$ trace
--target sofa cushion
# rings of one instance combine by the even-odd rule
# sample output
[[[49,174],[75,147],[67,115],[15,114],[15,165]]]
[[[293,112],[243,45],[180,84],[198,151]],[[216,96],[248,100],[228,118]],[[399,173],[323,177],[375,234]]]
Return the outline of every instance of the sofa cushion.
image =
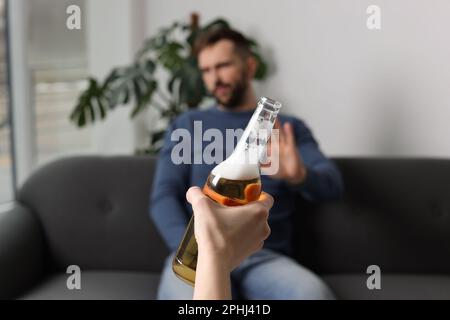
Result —
[[[19,201],[35,213],[42,225],[53,272],[64,272],[69,265],[76,264],[82,269],[160,271],[164,260],[168,252],[149,216],[149,198],[155,162],[155,158],[142,156],[138,157],[118,156],[112,157],[90,156],[82,156],[63,159],[47,164],[38,170],[28,179],[19,192]]]
[[[48,278],[20,299],[43,300],[79,300],[83,299],[90,300],[104,300],[108,299],[119,300],[148,300],[155,299],[160,276],[156,273],[91,271],[83,271],[81,281],[81,290],[68,290],[66,284],[69,274],[59,274]],[[350,274],[324,276],[323,278],[335,293],[338,299],[377,300],[416,299],[450,299],[450,276],[411,275],[391,274],[381,276],[381,290],[369,290],[366,285],[367,275]]]
[[[46,279],[40,284],[19,299],[44,300],[147,300],[156,299],[156,295],[160,277],[158,273],[130,272],[121,271],[117,272],[105,271],[82,271],[81,276],[81,290],[75,289],[69,290],[66,283],[70,274],[57,274]]]
[[[343,274],[341,275],[330,275],[322,277],[327,283],[336,295],[338,299],[367,300],[393,300],[400,299],[404,300],[427,299],[433,299],[438,300],[443,299],[447,300],[450,299],[450,276],[446,275],[402,274],[381,274],[381,289],[368,290],[366,283],[368,275],[364,274]]]
[[[13,208],[5,212],[0,212],[0,300],[15,298],[35,283],[41,279],[44,273],[45,265],[45,249],[43,243],[43,237],[41,228],[37,219],[26,207],[17,205]]]
[[[413,274],[450,274],[450,161],[442,159],[337,159],[337,163],[343,174],[345,186],[345,195],[342,201],[330,203],[313,204],[299,201],[294,230],[296,258],[302,264],[320,274],[355,273],[364,273],[369,265],[377,264],[384,273]]]

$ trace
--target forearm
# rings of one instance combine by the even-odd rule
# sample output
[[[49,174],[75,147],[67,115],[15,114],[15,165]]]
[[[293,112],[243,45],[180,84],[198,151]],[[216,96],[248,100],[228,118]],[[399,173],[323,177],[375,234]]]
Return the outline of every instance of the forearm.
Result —
[[[180,242],[185,230],[188,221],[186,209],[177,197],[171,196],[166,196],[153,200],[150,210],[151,217],[154,223],[169,249],[172,251],[176,250]]]
[[[212,253],[214,252],[203,251],[199,247],[199,251],[197,263],[195,285],[193,298],[196,300],[231,300],[231,290],[230,273],[228,265],[222,261],[220,255]]]
[[[150,215],[157,228],[171,251],[176,250],[183,235],[188,221],[189,213],[186,206],[185,193],[189,185],[189,179],[190,169],[187,164],[181,164],[177,165],[172,162],[171,155],[172,148],[175,142],[171,140],[172,131],[176,129],[177,120],[167,129],[164,146],[160,152],[159,157],[155,171],[154,179],[150,201]]]
[[[183,235],[188,221],[189,213],[185,203],[185,192],[187,188],[187,184],[185,178],[181,178],[186,174],[182,167],[172,167],[167,159],[164,157],[159,160],[151,195],[150,200],[150,214],[153,221],[171,251],[176,250]]]

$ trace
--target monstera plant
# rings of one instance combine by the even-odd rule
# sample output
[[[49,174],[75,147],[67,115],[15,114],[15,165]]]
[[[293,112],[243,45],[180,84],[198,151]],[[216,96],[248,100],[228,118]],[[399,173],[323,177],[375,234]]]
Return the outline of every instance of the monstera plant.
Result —
[[[110,111],[119,106],[131,104],[133,105],[130,115],[133,118],[146,108],[150,107],[157,110],[160,118],[169,123],[178,115],[188,109],[196,108],[208,95],[203,83],[200,71],[197,67],[197,62],[192,49],[197,36],[202,32],[215,28],[230,28],[229,23],[222,19],[218,19],[200,28],[198,22],[198,14],[192,14],[190,24],[175,22],[169,27],[160,29],[159,33],[145,41],[142,48],[138,51],[132,64],[112,69],[103,82],[93,78],[89,79],[87,88],[81,93],[75,106],[70,116],[71,121],[79,127],[83,127],[106,117]],[[137,153],[157,153],[162,145],[162,139],[165,130],[155,130],[149,133],[149,144],[144,150],[137,150]],[[260,80],[266,77],[267,66],[260,53],[258,44],[253,40],[248,38],[251,45],[252,52],[259,63],[255,78]],[[161,73],[158,68],[169,75],[161,77]],[[158,75],[165,80],[158,79]]]

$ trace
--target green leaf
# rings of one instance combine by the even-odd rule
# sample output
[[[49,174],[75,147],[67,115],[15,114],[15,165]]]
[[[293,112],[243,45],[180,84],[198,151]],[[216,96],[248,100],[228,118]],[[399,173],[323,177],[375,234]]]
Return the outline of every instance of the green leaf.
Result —
[[[213,28],[230,28],[230,26],[228,22],[224,19],[222,17],[211,22],[202,28],[203,31],[209,30]]]
[[[166,131],[167,130],[157,130],[159,131],[152,132],[151,137],[151,143],[152,145],[159,141],[163,138]]]
[[[102,102],[102,97],[97,97],[97,103],[99,108],[100,114],[101,119],[104,119],[106,115],[105,106],[103,100]]]
[[[177,117],[180,113],[177,108],[176,106],[170,106],[168,109],[161,112],[161,117],[164,119],[169,119],[169,122],[173,119]]]
[[[135,107],[132,112],[131,115],[132,118],[134,118],[139,112],[141,108],[142,103],[142,94],[140,86],[137,80],[135,78],[133,81],[133,86],[135,97]]]
[[[91,122],[95,121],[95,111],[92,105],[94,101],[100,97],[103,91],[100,89],[96,80],[92,78],[90,78],[88,83],[88,87],[81,93],[79,97],[76,105],[70,116],[70,120],[76,123],[80,127],[84,127],[87,123],[87,119],[86,114],[90,114]]]
[[[79,127],[83,127],[86,123],[85,116],[84,112],[80,112],[78,117],[77,120],[77,124]]]
[[[258,80],[262,80],[266,78],[267,74],[267,65],[260,55],[256,53],[253,53],[254,56],[257,62],[258,66],[254,76],[254,78]]]
[[[90,116],[90,122],[95,122],[96,117],[95,116],[95,111],[93,106],[92,103],[89,103],[87,108],[89,112]]]
[[[181,55],[180,51],[184,49],[182,45],[176,42],[172,42],[160,50],[157,58],[159,63],[160,63],[167,69],[171,72],[175,72],[177,70],[182,66],[183,62],[183,58]]]
[[[179,86],[179,92],[180,102],[186,104],[190,108],[197,107],[201,102],[207,93],[203,83],[202,76],[197,66],[196,61],[194,57],[190,57],[176,75],[178,77],[180,85]]]
[[[151,74],[153,74],[156,68],[156,66],[155,62],[150,59],[145,62],[145,70]]]
[[[179,78],[178,73],[180,72],[175,72],[177,73],[174,73],[170,79],[169,79],[167,87],[168,91],[172,94],[173,94],[174,86],[176,82]]]
[[[192,30],[189,29],[190,32],[186,38],[186,42],[188,43],[190,48],[194,48],[193,47],[197,38],[200,34],[200,31],[198,29]]]
[[[133,118],[146,107],[147,107],[157,87],[157,82],[153,80],[147,82],[144,78],[136,78],[133,82],[134,86],[136,103],[135,107],[132,111],[131,118]]]
[[[123,98],[121,103],[124,104],[128,104],[130,99],[130,88],[128,86],[124,86],[123,93]]]
[[[119,78],[118,70],[117,69],[113,69],[107,77],[104,82],[104,83],[101,88],[102,91],[106,90],[108,87],[110,85],[116,80]]]
[[[250,47],[253,48],[257,48],[258,46],[257,42],[254,39],[247,37],[246,38],[248,42]]]

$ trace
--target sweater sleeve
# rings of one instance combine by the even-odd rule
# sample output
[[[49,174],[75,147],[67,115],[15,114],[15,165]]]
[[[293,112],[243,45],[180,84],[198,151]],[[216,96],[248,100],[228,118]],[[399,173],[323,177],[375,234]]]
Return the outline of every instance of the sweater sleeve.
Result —
[[[300,191],[304,198],[310,201],[328,201],[337,200],[343,195],[344,187],[341,174],[334,162],[326,157],[321,151],[316,140],[313,136],[311,130],[301,121],[293,118],[292,122],[299,151],[307,170],[307,176],[305,181],[301,184],[292,187]]]
[[[177,129],[186,130],[189,124],[185,116],[175,120],[171,126],[166,130],[164,145],[160,152],[156,168],[152,191],[150,198],[150,215],[157,228],[171,251],[176,250],[183,236],[188,221],[189,213],[186,205],[185,194],[189,186],[189,179],[190,173],[189,164],[184,163],[176,164],[171,160],[172,148],[180,141],[172,141],[171,137],[173,132]]]

